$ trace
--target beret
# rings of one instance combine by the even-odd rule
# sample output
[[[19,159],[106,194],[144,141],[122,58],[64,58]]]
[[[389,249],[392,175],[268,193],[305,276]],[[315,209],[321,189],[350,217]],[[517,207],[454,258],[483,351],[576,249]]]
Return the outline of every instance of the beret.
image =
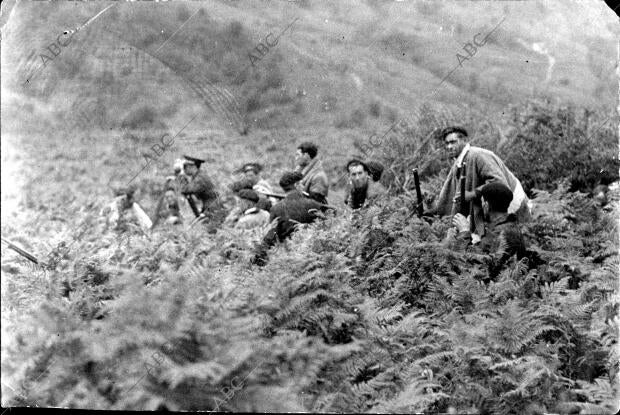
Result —
[[[230,188],[234,193],[238,193],[240,190],[245,189],[250,189],[250,191],[253,187],[253,185],[251,181],[247,179],[244,179],[234,182],[230,185]]]
[[[485,185],[480,188],[480,193],[491,206],[495,209],[502,211],[506,211],[513,198],[513,194],[511,190],[504,184],[500,182],[493,182]]]
[[[245,199],[251,201],[255,203],[259,201],[259,197],[258,193],[253,190],[249,189],[242,189],[238,192],[238,196],[243,199]]]
[[[280,186],[284,189],[289,187],[300,181],[303,177],[302,173],[296,172],[285,172],[282,176],[279,182]]]
[[[452,133],[459,133],[467,137],[469,135],[464,127],[456,126],[451,126],[446,128],[441,132],[441,139],[445,139],[446,136]]]
[[[366,162],[366,165],[370,174],[372,178],[375,182],[380,180],[383,172],[384,170],[384,166],[380,163],[376,161],[370,161]]]

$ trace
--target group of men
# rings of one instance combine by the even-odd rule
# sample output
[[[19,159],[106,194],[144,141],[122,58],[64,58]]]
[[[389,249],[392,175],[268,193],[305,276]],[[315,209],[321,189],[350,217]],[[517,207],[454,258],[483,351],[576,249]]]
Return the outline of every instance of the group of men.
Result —
[[[208,232],[214,232],[222,225],[246,229],[270,225],[266,234],[257,248],[253,263],[264,264],[269,248],[279,241],[287,239],[295,230],[298,224],[310,223],[324,216],[324,212],[334,208],[328,204],[329,180],[318,154],[318,147],[312,142],[303,142],[295,150],[296,169],[282,174],[279,184],[284,194],[275,192],[269,183],[261,177],[262,167],[259,163],[246,163],[239,171],[244,177],[229,186],[236,199],[236,206],[227,214],[214,184],[201,166],[205,160],[187,156],[175,163],[175,175],[167,177],[165,192],[158,205],[154,219],[149,223],[148,217],[131,198],[132,191],[122,195],[118,210],[133,210],[143,227],[150,228],[161,222],[176,224],[182,221],[177,193],[184,196],[196,217],[192,222],[207,224]],[[528,199],[519,181],[496,154],[483,148],[472,146],[467,142],[468,132],[462,127],[450,127],[442,130],[441,140],[448,153],[455,159],[435,205],[425,211],[425,215],[452,216],[455,229],[447,235],[445,243],[453,247],[462,246],[474,247],[487,253],[497,253],[497,262],[515,254],[524,256],[525,245],[517,224],[529,218]],[[362,209],[387,197],[387,190],[380,181],[384,168],[379,162],[352,159],[345,165],[349,179],[344,203],[353,210]]]

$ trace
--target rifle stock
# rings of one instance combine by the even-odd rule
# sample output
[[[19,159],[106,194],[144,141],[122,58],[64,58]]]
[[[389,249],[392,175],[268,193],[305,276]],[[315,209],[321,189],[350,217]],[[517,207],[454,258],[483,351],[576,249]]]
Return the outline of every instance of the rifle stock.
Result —
[[[469,212],[469,207],[468,202],[467,204],[465,200],[466,184],[466,169],[463,165],[461,169],[461,174],[459,183],[460,187],[459,191],[460,193],[460,200],[459,204],[460,204],[458,212],[459,212],[465,216],[467,216]]]
[[[462,179],[461,172],[461,168],[462,167],[458,166],[455,173],[456,177],[457,184],[459,184],[459,188],[455,190],[460,192],[461,182],[461,177]],[[451,216],[453,216],[460,211],[460,202],[457,206],[457,203],[453,203],[451,212]]]

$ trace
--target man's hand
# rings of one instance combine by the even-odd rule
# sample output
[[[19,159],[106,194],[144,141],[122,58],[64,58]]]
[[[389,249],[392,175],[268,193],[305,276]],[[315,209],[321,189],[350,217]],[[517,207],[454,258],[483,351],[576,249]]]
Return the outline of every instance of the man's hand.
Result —
[[[474,191],[465,191],[465,202],[468,202],[472,200],[476,199],[476,192]],[[460,203],[460,194],[458,191],[453,199],[453,203],[458,204]]]
[[[452,224],[456,227],[459,233],[469,231],[469,223],[468,219],[462,214],[458,213],[453,217],[452,222]]]

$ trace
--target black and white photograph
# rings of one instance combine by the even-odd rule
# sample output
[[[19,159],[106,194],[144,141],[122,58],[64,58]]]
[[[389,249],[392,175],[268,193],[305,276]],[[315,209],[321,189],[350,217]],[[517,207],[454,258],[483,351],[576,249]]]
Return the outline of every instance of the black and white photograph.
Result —
[[[5,0],[0,4],[1,279],[1,415],[54,408],[73,410],[289,413],[516,414],[617,414],[620,408],[620,65],[620,5],[600,0]]]

